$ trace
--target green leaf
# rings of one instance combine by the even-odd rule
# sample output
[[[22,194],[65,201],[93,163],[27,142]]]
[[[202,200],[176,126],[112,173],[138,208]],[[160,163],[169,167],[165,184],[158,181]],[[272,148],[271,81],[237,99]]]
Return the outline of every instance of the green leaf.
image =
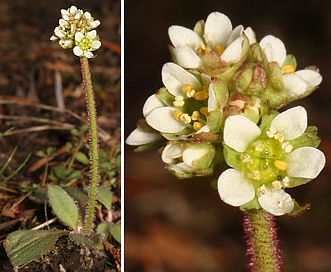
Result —
[[[119,224],[115,224],[117,225],[112,225],[110,229],[110,233],[115,240],[120,243],[121,243],[121,225]]]
[[[87,234],[81,233],[79,233],[73,232],[69,234],[69,238],[73,241],[79,244],[85,246],[83,247],[95,248],[99,250],[104,250],[102,242],[104,238],[104,235],[102,234],[94,234],[90,236],[85,235]]]
[[[79,162],[85,165],[88,165],[89,163],[89,159],[85,154],[81,152],[77,152],[75,155],[75,159]]]
[[[48,193],[49,201],[55,214],[66,224],[74,230],[76,231],[77,227],[78,217],[78,209],[73,199],[69,196],[67,192],[60,187],[55,185],[49,185],[48,188]]]
[[[67,235],[69,231],[57,230],[46,231],[40,230],[19,230],[12,233],[8,235],[4,245],[8,256],[13,266],[21,266],[27,263],[32,261],[48,251],[55,245],[55,243],[60,236]]]
[[[99,187],[98,190],[98,194],[97,198],[99,202],[103,204],[108,210],[111,210],[112,201],[113,195],[109,188],[103,187]]]

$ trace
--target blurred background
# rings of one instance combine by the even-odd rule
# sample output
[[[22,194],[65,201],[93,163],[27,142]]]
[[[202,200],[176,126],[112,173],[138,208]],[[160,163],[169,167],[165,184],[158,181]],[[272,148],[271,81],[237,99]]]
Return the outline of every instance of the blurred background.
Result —
[[[250,1],[240,0],[206,1],[186,0],[141,1],[125,0],[125,89],[124,93],[125,119],[125,138],[135,128],[136,121],[142,117],[142,108],[145,100],[162,86],[161,77],[162,64],[171,61],[168,47],[170,43],[167,31],[169,26],[176,24],[190,28],[200,19],[206,19],[210,12],[217,11],[224,13],[231,19],[233,27],[240,24],[254,28],[258,41],[268,33],[278,37],[286,44],[287,52],[296,55],[299,69],[315,64],[320,68],[323,80],[319,89],[309,97],[290,105],[303,105],[308,111],[309,125],[317,125],[322,142],[320,148],[326,155],[328,164],[316,180],[302,187],[289,190],[290,194],[300,203],[311,203],[311,209],[302,216],[296,218],[286,217],[277,218],[281,248],[284,252],[285,271],[319,272],[331,271],[331,200],[330,196],[331,188],[330,180],[331,164],[331,87],[331,56],[330,52],[331,36],[331,1]],[[178,180],[166,171],[156,151],[137,154],[133,152],[133,148],[125,145],[125,272],[138,271],[245,271],[245,247],[241,225],[242,215],[238,209],[227,205],[220,200],[218,193],[210,188],[211,178],[188,180]]]

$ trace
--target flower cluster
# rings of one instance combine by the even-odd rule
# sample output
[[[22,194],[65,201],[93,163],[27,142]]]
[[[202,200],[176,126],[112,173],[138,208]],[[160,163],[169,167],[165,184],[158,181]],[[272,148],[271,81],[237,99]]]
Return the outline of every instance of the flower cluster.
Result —
[[[173,62],[164,64],[161,74],[164,86],[148,98],[143,108],[144,119],[139,121],[137,127],[126,140],[127,144],[139,146],[140,151],[154,147],[161,147],[162,159],[166,164],[168,169],[181,178],[211,175],[217,165],[228,164],[231,168],[221,174],[218,181],[218,189],[221,197],[225,202],[234,206],[240,206],[242,210],[261,208],[275,215],[290,213],[294,214],[301,209],[298,205],[285,191],[286,188],[298,186],[307,182],[316,177],[325,165],[325,158],[322,152],[316,149],[319,143],[315,127],[307,127],[307,114],[304,108],[297,107],[279,114],[278,110],[293,101],[305,97],[317,89],[322,79],[317,67],[313,66],[298,71],[295,56],[287,54],[283,41],[271,35],[266,36],[258,42],[251,27],[236,26],[234,29],[228,17],[218,12],[212,12],[206,20],[197,22],[193,30],[180,26],[170,26],[169,32]]]
[[[54,29],[54,33],[51,37],[50,40],[54,41],[59,39],[59,44],[62,48],[67,49],[73,48],[73,53],[77,56],[82,57],[91,58],[95,55],[91,52],[100,48],[101,44],[99,37],[95,29],[100,25],[100,21],[93,18],[89,12],[84,12],[74,6],[72,6],[66,10],[61,8],[61,13],[62,17],[59,21],[59,25]]]

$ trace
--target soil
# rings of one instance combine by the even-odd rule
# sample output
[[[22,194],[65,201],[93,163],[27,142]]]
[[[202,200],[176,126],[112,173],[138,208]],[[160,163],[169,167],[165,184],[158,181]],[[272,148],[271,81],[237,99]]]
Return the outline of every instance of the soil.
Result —
[[[0,2],[0,24],[1,28],[0,37],[0,169],[6,164],[0,178],[0,271],[14,271],[4,250],[3,242],[8,234],[16,230],[33,228],[53,218],[54,214],[45,203],[44,189],[50,182],[61,183],[65,181],[44,179],[44,175],[49,175],[52,168],[67,162],[71,156],[66,147],[70,145],[76,147],[79,143],[82,152],[88,155],[89,145],[87,134],[83,131],[78,136],[73,135],[72,130],[81,131],[86,123],[85,100],[80,74],[79,59],[69,50],[62,50],[57,42],[52,43],[49,39],[60,18],[60,9],[66,9],[73,5],[77,5],[76,1],[57,0],[49,2],[40,0],[31,2],[21,0],[15,1],[5,0]],[[104,1],[100,3],[82,0],[77,7],[89,12],[102,23],[97,30],[103,45],[96,53],[97,57],[90,60],[90,64],[98,112],[100,147],[104,155],[104,162],[110,163],[111,167],[101,184],[112,189],[113,196],[111,212],[99,207],[95,217],[95,224],[107,220],[118,224],[121,220],[120,135],[121,68],[120,63],[121,54],[120,45],[120,19],[121,5],[119,0]],[[120,244],[113,240],[108,241],[104,251],[100,251],[84,248],[61,237],[51,251],[18,271],[120,271]],[[89,166],[75,161],[72,167],[82,174],[71,186],[84,188],[88,186]],[[61,110],[55,95],[55,83],[60,75],[65,108]],[[40,150],[44,151],[51,147],[55,155],[47,162],[36,153]],[[57,220],[49,228],[69,229]],[[15,176],[9,177],[21,166]]]

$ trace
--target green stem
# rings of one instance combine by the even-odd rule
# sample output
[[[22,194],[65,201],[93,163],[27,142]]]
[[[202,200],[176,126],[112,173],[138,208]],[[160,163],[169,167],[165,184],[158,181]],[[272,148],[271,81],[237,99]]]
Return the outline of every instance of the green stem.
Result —
[[[80,59],[82,75],[86,99],[87,114],[87,118],[89,126],[90,142],[90,164],[91,172],[90,181],[89,200],[86,219],[85,228],[85,233],[90,234],[92,230],[94,216],[95,204],[97,195],[97,191],[99,175],[99,151],[97,129],[97,114],[92,83],[89,64],[87,57],[81,57]]]
[[[247,265],[248,271],[265,272],[279,272],[283,271],[283,263],[278,241],[276,224],[273,216],[262,209],[250,210],[244,213],[243,224],[246,242],[246,255],[249,257]]]

